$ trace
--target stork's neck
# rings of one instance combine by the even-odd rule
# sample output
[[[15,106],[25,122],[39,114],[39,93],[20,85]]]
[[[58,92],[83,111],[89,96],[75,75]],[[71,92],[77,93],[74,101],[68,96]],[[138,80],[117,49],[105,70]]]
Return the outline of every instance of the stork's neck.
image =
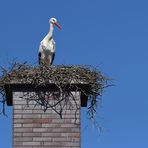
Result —
[[[47,35],[48,40],[50,40],[51,36],[52,38],[54,27],[52,23],[50,23],[50,27],[49,31]]]

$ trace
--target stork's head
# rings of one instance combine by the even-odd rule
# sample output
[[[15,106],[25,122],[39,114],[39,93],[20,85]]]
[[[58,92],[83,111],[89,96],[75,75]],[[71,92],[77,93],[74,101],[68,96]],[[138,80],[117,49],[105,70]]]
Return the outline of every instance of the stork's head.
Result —
[[[50,23],[57,26],[59,29],[62,29],[60,25],[55,18],[51,18],[49,21],[49,23]]]

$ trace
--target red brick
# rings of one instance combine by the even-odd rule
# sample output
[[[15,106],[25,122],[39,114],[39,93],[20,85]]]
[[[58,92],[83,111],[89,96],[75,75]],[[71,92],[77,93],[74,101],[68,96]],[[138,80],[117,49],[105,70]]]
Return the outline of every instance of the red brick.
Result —
[[[52,141],[52,138],[48,137],[47,137],[35,137],[34,136],[33,141],[49,141],[47,142]]]
[[[12,126],[14,127],[22,127],[22,124],[21,123],[17,123]]]
[[[63,133],[50,133],[46,132],[48,133],[42,133],[42,137],[45,137],[43,136],[48,137],[61,137],[61,134]]]
[[[27,132],[25,133],[23,133],[24,138],[25,136],[30,137],[37,137],[41,136],[41,135],[40,131],[39,133],[35,132],[30,132],[32,133]]]
[[[16,132],[26,133],[27,132],[32,132],[34,130],[31,128],[14,128],[13,131]]]
[[[27,123],[23,124],[23,127],[42,127],[42,124],[40,123]]]
[[[20,142],[27,141],[32,141],[33,138],[31,137],[19,137],[12,139],[15,141],[22,141]]]
[[[39,142],[23,142],[23,145],[26,146],[40,146],[41,143]]]

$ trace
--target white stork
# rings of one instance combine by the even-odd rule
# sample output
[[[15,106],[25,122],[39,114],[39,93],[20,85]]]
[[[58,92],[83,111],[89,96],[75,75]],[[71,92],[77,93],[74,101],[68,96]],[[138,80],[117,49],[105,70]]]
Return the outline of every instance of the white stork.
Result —
[[[39,65],[41,65],[50,66],[53,62],[55,55],[55,41],[54,41],[52,36],[53,36],[54,25],[56,25],[60,30],[61,28],[61,26],[60,26],[55,18],[51,18],[49,21],[50,27],[48,34],[46,35],[40,43],[38,54],[38,59]]]

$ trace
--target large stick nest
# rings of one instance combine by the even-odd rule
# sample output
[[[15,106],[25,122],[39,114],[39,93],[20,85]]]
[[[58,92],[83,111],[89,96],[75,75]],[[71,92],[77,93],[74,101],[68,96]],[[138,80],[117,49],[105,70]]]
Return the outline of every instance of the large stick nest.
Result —
[[[63,98],[59,95],[62,100],[62,101],[67,98],[68,90],[70,87],[70,83],[71,84],[88,84],[89,88],[89,89],[85,90],[87,89],[77,88],[82,92],[87,96],[88,96],[90,102],[88,108],[88,112],[91,118],[94,118],[94,113],[96,112],[96,108],[97,102],[101,103],[100,99],[101,98],[103,89],[110,85],[108,84],[109,80],[109,79],[102,75],[102,73],[97,69],[91,66],[75,65],[68,66],[62,65],[46,67],[47,66],[34,66],[28,65],[24,63],[22,64],[18,63],[14,63],[8,68],[1,68],[0,85],[0,92],[2,96],[0,100],[3,104],[3,108],[2,112],[5,113],[4,110],[4,105],[6,100],[5,97],[5,93],[4,86],[7,84],[19,83],[24,84],[32,84],[36,87],[43,86],[45,86],[52,83],[56,85],[59,89],[59,91]],[[43,100],[39,100],[44,98],[38,96],[38,105],[39,104],[43,106],[45,111],[49,108],[56,109],[49,103],[47,106],[47,99],[45,103]],[[30,99],[31,101],[33,97],[31,97]],[[57,100],[61,103],[61,101]],[[61,114],[62,110],[60,110]],[[67,87],[68,84],[69,86],[69,87]],[[75,86],[78,87],[78,85]],[[58,104],[57,101],[56,104]],[[29,101],[29,97],[28,100]]]

